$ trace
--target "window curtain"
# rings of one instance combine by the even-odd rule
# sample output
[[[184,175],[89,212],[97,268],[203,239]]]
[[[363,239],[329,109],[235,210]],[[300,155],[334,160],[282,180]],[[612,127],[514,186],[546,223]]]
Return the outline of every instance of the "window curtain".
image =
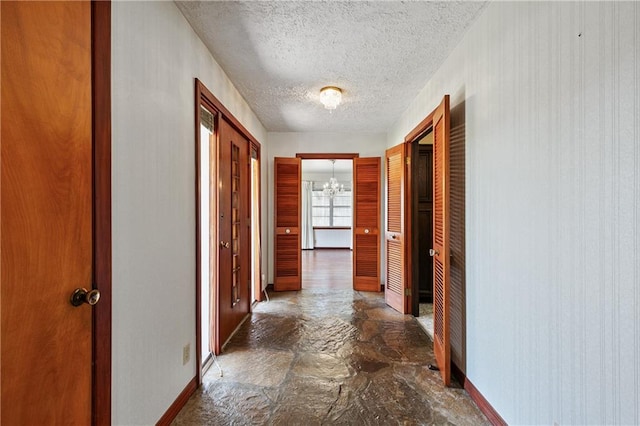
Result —
[[[313,181],[302,181],[302,219],[301,224],[302,228],[301,235],[302,241],[301,243],[302,249],[314,249],[313,213],[312,205],[313,197]]]

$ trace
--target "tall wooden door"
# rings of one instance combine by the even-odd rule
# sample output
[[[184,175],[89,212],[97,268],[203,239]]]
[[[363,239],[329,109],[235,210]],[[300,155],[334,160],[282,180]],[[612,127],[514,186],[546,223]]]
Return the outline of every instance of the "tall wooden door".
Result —
[[[294,158],[275,157],[274,162],[274,203],[275,209],[274,290],[278,291],[301,290],[301,236],[300,232],[301,214],[301,158]]]
[[[385,236],[386,254],[386,283],[385,298],[387,304],[403,314],[409,312],[411,304],[408,284],[405,278],[405,235],[404,231],[405,221],[405,210],[404,192],[406,170],[405,165],[405,144],[401,144],[386,151],[385,158],[385,183],[387,199],[387,219]]]
[[[2,181],[1,202],[1,423],[7,425],[90,424],[92,419],[92,307],[84,303],[77,307],[70,304],[70,297],[76,288],[92,289],[93,226],[92,215],[92,106],[91,6],[89,2],[1,2],[2,91],[1,96],[1,177]]]
[[[215,348],[216,353],[220,352],[222,346],[249,312],[250,302],[251,255],[250,246],[250,189],[249,172],[250,168],[249,145],[247,140],[224,119],[219,120],[219,196],[218,200],[219,276],[217,291],[217,308],[218,330]]]
[[[434,312],[434,351],[444,384],[448,386],[450,382],[450,354],[449,299],[450,255],[449,242],[450,237],[449,210],[450,193],[449,148],[450,119],[449,114],[449,99],[448,94],[433,113],[433,172],[434,176],[433,197],[434,202],[433,241],[433,248],[429,251],[433,258]]]
[[[353,215],[354,219],[353,232],[353,289],[359,291],[380,291],[380,266],[379,262],[380,254],[380,158],[353,158]]]

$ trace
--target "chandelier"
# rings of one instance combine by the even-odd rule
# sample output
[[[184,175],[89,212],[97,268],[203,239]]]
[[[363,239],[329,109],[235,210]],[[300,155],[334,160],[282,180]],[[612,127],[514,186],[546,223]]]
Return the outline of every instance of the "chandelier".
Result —
[[[333,110],[341,103],[342,99],[342,91],[340,88],[333,86],[323,87],[320,91],[320,101],[324,106],[327,109],[331,112]]]
[[[332,162],[332,177],[323,186],[323,195],[331,197],[329,198],[334,198],[335,196],[344,192],[344,184],[339,184],[335,176],[335,159],[331,160],[328,160]]]

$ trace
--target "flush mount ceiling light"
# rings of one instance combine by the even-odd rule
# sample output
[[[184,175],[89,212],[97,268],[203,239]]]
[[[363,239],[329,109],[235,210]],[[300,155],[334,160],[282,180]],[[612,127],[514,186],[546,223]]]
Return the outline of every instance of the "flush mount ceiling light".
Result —
[[[320,101],[324,106],[327,109],[331,111],[335,109],[341,103],[342,97],[342,92],[340,88],[333,86],[323,87],[320,91]]]

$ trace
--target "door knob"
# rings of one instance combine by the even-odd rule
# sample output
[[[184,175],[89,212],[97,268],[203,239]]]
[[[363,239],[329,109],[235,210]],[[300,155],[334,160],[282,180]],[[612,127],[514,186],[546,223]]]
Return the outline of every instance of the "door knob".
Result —
[[[439,256],[439,251],[437,250],[431,249],[429,250],[429,254],[431,257],[435,256]]]
[[[229,242],[220,241],[220,246],[223,248],[229,248],[230,244]]]
[[[368,234],[370,232],[369,229],[365,229],[364,232],[366,234]]]
[[[92,306],[96,304],[100,298],[100,291],[97,289],[93,289],[89,291],[84,288],[78,288],[72,293],[70,301],[72,305],[78,307],[85,303]]]

